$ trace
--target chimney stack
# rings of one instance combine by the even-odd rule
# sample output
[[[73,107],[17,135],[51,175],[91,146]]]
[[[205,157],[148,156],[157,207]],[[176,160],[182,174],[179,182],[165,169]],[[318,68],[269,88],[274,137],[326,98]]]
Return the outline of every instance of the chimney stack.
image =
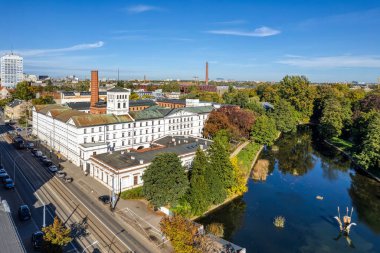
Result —
[[[205,81],[205,85],[208,85],[208,78],[209,80],[208,73],[208,63],[206,60],[206,74]]]
[[[99,100],[99,86],[98,75],[98,71],[96,70],[92,70],[91,73],[91,102],[90,106],[93,107],[95,107],[96,104]]]

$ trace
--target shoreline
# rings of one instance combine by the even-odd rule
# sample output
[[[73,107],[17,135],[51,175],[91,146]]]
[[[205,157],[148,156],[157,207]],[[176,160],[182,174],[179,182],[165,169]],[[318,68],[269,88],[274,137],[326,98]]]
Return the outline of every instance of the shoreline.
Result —
[[[342,149],[336,146],[330,142],[326,140],[324,140],[325,143],[333,147],[340,152],[349,158],[351,162],[355,165],[354,169],[357,170],[358,170],[364,173],[371,178],[380,183],[380,178],[376,176],[367,170],[361,167],[355,160],[351,155]]]
[[[202,217],[206,216],[216,210],[223,207],[223,206],[244,195],[244,193],[242,194],[240,194],[232,196],[226,199],[226,200],[219,204],[215,206],[209,207],[211,208],[201,215],[189,218],[192,220],[195,220]],[[247,184],[253,169],[253,168],[257,161],[259,157],[259,156],[264,148],[264,145],[261,145],[259,150],[258,150],[251,163],[250,168],[251,168],[247,176],[246,180],[246,184]],[[238,152],[240,152],[249,144],[254,141],[247,141],[241,144],[245,146]],[[282,133],[280,132],[279,132],[275,140],[276,141],[280,138]],[[231,157],[231,158],[236,156],[239,154],[238,153]]]

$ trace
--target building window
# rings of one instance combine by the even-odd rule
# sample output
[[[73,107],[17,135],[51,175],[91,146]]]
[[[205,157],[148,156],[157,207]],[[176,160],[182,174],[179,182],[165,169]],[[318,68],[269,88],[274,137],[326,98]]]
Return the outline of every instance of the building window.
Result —
[[[131,135],[131,132],[128,132],[128,137],[132,136]]]
[[[131,145],[131,141],[129,139],[128,141],[128,145]]]
[[[134,185],[138,185],[138,175],[134,175]]]
[[[107,126],[107,132],[109,130],[109,126]]]
[[[99,139],[99,141],[102,141],[102,136],[100,134]]]
[[[113,137],[113,139],[116,139],[116,134],[114,132]]]
[[[84,137],[84,143],[88,142],[87,141],[87,137]]]
[[[133,127],[136,127],[136,123],[135,124],[134,122]]]
[[[143,141],[143,137],[140,137],[140,143],[144,142]]]
[[[122,144],[123,147],[125,143],[123,139]]]
[[[91,128],[91,133],[94,133],[94,128]]]
[[[88,133],[87,132],[86,129],[87,131],[86,127],[84,130],[84,134]]]
[[[93,137],[91,137],[91,141],[94,142],[95,142],[95,138]]]
[[[122,137],[125,137],[125,132],[122,132]]]
[[[126,103],[124,101],[123,106],[123,108],[126,108]]]
[[[94,157],[96,154],[96,152],[93,152]]]
[[[109,135],[107,133],[106,139],[109,140]]]
[[[138,143],[137,142],[136,138],[135,140],[134,138],[134,144]]]
[[[120,109],[120,103],[117,103],[117,108]]]
[[[146,134],[148,134],[148,129],[146,129]]]
[[[113,130],[116,130],[116,125],[113,125]]]
[[[147,135],[145,139],[147,139],[144,141],[148,142],[148,136]]]
[[[102,127],[99,127],[99,132],[102,132]]]
[[[140,135],[142,135],[142,129],[140,129]]]

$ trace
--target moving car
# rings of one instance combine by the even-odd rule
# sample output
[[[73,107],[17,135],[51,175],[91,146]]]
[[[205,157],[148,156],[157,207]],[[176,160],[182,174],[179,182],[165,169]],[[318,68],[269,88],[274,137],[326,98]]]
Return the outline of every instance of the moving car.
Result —
[[[36,232],[32,234],[32,244],[34,249],[39,249],[41,248],[43,243],[43,239],[44,233],[41,231],[36,231]]]
[[[4,173],[0,174],[0,182],[3,183],[3,181],[4,181],[9,178],[10,178],[8,174],[7,173]]]
[[[7,173],[5,169],[1,167],[0,168],[0,174],[2,174]]]
[[[14,187],[14,183],[12,179],[11,178],[7,178],[4,183],[4,188],[7,189],[14,189],[15,185]]]
[[[23,221],[31,219],[31,213],[29,208],[28,205],[21,205],[18,210],[18,213],[19,219]]]
[[[108,195],[101,195],[103,196],[99,196],[98,200],[99,200],[104,204],[109,204],[111,200],[110,196]]]
[[[48,167],[48,170],[51,172],[57,172],[58,170],[57,166],[53,165],[52,165]]]

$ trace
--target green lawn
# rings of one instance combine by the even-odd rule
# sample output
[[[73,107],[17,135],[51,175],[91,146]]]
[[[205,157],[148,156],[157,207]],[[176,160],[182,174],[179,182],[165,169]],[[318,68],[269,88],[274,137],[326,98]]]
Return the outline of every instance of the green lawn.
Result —
[[[247,146],[242,149],[237,155],[238,163],[240,167],[244,170],[247,175],[249,174],[252,168],[251,167],[252,162],[254,158],[259,150],[261,146],[261,145],[254,142],[250,142]]]
[[[354,144],[350,142],[336,137],[335,137],[331,139],[330,142],[337,147],[347,152],[351,153],[353,145]]]

